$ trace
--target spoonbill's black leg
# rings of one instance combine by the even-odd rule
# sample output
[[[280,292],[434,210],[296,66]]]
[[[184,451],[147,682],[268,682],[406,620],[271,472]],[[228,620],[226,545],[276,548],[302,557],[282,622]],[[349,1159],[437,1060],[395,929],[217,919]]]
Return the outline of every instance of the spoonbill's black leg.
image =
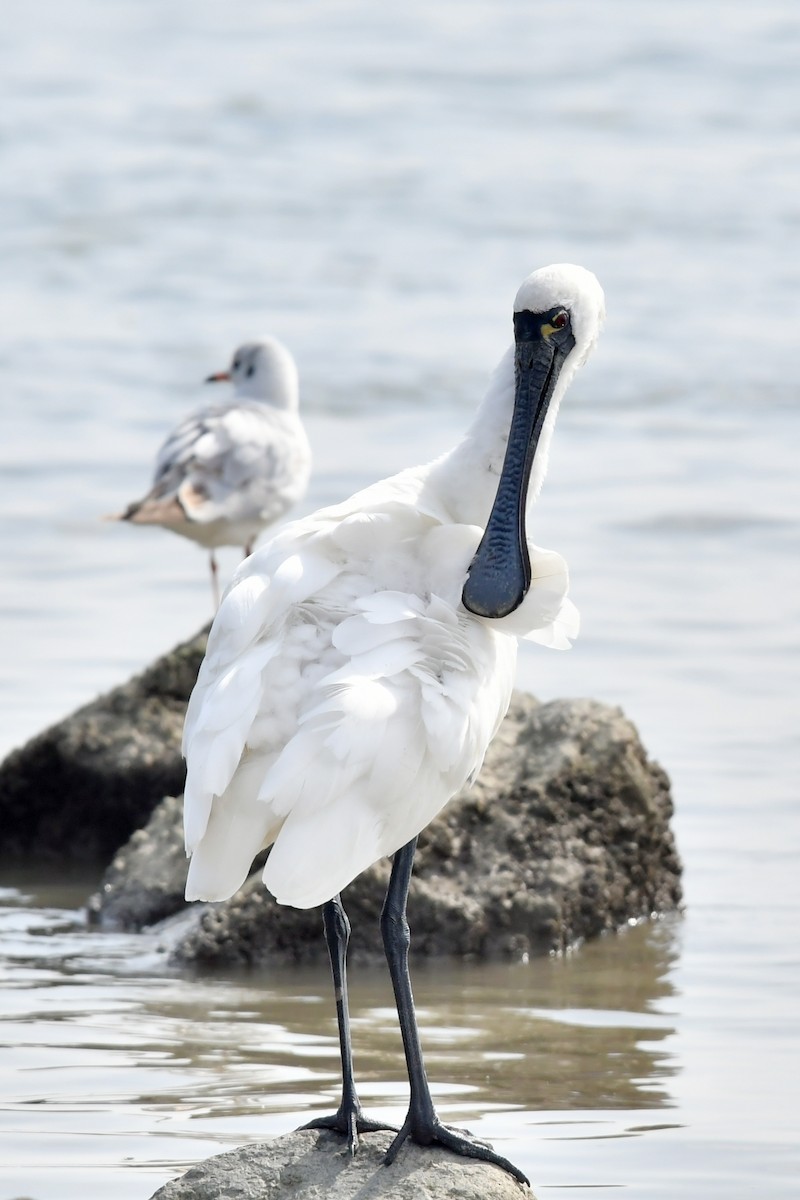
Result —
[[[316,1118],[300,1128],[308,1129],[319,1128],[331,1129],[346,1135],[350,1152],[353,1156],[358,1148],[358,1134],[385,1129],[396,1130],[396,1127],[380,1123],[364,1116],[355,1087],[346,978],[346,956],[350,933],[350,924],[338,894],[324,905],[323,912],[324,931],[330,959],[335,993],[342,1066],[342,1100],[339,1108],[333,1116]]]
[[[491,1162],[503,1168],[523,1184],[530,1183],[525,1175],[507,1159],[495,1153],[489,1145],[473,1138],[468,1131],[451,1128],[441,1123],[435,1111],[425,1070],[419,1038],[408,966],[410,938],[406,909],[416,843],[416,838],[396,853],[381,919],[381,929],[396,1001],[410,1084],[410,1105],[404,1124],[387,1151],[385,1163],[392,1163],[407,1138],[425,1146],[436,1142],[461,1155]]]

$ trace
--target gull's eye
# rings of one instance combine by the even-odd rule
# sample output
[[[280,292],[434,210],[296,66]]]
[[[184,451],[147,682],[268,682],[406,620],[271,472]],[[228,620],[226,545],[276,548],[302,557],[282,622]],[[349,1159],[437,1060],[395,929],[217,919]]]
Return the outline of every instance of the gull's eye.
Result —
[[[565,310],[561,310],[553,316],[551,323],[555,329],[562,329],[567,326],[569,319],[568,313]]]
[[[245,373],[247,378],[251,378],[255,373],[255,366],[251,363],[247,368]]]

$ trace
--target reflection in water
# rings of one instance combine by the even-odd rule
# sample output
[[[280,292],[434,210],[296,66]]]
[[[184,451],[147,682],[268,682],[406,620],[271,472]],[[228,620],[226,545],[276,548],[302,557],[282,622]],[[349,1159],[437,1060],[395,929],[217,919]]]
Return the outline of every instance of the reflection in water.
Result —
[[[285,1114],[289,1129],[311,1110],[326,1111],[337,1097],[340,1076],[334,1008],[326,970],[284,967],[271,974],[197,980],[162,973],[157,939],[87,931],[68,910],[39,908],[10,891],[0,912],[0,929],[7,982],[0,1032],[7,1053],[1,1079],[6,1112],[89,1109],[122,1114],[131,1108],[197,1120],[261,1113]],[[676,1068],[664,1043],[673,1031],[664,1005],[671,995],[669,976],[676,954],[676,924],[665,922],[632,928],[584,947],[579,953],[522,964],[416,964],[415,990],[432,1089],[445,1116],[473,1119],[498,1110],[532,1114],[552,1110],[655,1109],[670,1106],[667,1081]],[[351,996],[357,1073],[363,1100],[372,1107],[404,1109],[408,1089],[388,975],[378,966],[354,969]]]
[[[676,954],[674,923],[638,927],[588,946],[578,954],[517,965],[498,964],[420,963],[414,967],[414,986],[429,1076],[440,1101],[458,1094],[462,1111],[478,1113],[496,1105],[530,1110],[664,1107],[670,1104],[667,1081],[676,1068],[663,1044],[673,1031],[660,1006],[671,993],[668,975]],[[282,970],[278,976],[265,977],[263,991],[251,986],[231,997],[232,1007],[220,1005],[211,1017],[192,1021],[191,1039],[201,1052],[219,1055],[225,1096],[246,1095],[255,1078],[251,1068],[265,1061],[289,1071],[300,1056],[313,1060],[314,1074],[297,1091],[320,1109],[334,1098],[339,1081],[338,1048],[333,1004],[326,974]],[[399,1104],[406,1093],[405,1073],[387,973],[376,967],[352,972],[351,1001],[358,1078],[364,1096],[380,1094]],[[280,1071],[255,1086],[269,1097],[282,1086]],[[224,1066],[234,1061],[244,1074],[233,1091]],[[240,1033],[235,1047],[220,1035],[226,1027]],[[324,1079],[328,1096],[318,1095]]]

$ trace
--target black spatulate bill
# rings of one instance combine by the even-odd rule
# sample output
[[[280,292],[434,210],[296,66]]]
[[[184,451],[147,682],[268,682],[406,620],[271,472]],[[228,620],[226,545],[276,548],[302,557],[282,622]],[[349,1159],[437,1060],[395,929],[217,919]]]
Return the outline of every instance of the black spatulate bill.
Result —
[[[514,314],[515,344],[515,400],[506,453],[495,499],[481,542],[471,564],[462,595],[462,602],[468,610],[481,617],[498,618],[511,614],[522,602],[530,586],[531,574],[525,523],[526,498],[534,456],[556,382],[565,359],[575,343],[567,310],[556,308],[545,313],[519,312]]]

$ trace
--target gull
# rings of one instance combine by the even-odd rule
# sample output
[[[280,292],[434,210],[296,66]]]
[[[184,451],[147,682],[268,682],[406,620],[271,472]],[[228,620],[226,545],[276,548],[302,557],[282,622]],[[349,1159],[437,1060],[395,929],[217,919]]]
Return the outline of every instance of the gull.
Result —
[[[218,567],[214,551],[221,546],[240,545],[248,557],[257,536],[286,513],[306,493],[312,457],[298,411],[298,379],[295,363],[289,351],[273,336],[239,345],[228,369],[208,376],[206,383],[231,382],[234,395],[222,404],[204,407],[191,414],[170,433],[158,452],[151,490],[114,518],[142,525],[159,525],[209,548],[215,610],[219,602]]]
[[[262,881],[280,903],[304,909],[320,905],[335,987],[343,1082],[340,1109],[310,1124],[340,1131],[355,1154],[359,1133],[385,1127],[363,1114],[354,1082],[346,981],[346,953],[350,929],[340,892],[382,855],[394,858],[380,925],[398,1012],[410,1084],[410,1109],[385,1158],[391,1163],[407,1138],[424,1145],[438,1142],[457,1153],[496,1163],[525,1183],[524,1173],[484,1143],[443,1123],[435,1111],[425,1071],[408,969],[409,932],[406,907],[417,836],[459,790],[476,776],[511,699],[519,637],[555,648],[568,648],[578,629],[577,611],[568,596],[567,565],[561,556],[528,542],[526,523],[545,473],[557,410],[570,381],[595,344],[604,314],[603,293],[594,275],[579,266],[560,264],[534,271],[518,289],[513,309],[514,344],[500,361],[472,425],[455,448],[434,461],[374,484],[346,501],[283,527],[239,567],[218,611],[186,717],[183,747],[187,762],[184,819],[189,866],[186,899],[224,900],[242,886],[260,849],[271,846]]]

